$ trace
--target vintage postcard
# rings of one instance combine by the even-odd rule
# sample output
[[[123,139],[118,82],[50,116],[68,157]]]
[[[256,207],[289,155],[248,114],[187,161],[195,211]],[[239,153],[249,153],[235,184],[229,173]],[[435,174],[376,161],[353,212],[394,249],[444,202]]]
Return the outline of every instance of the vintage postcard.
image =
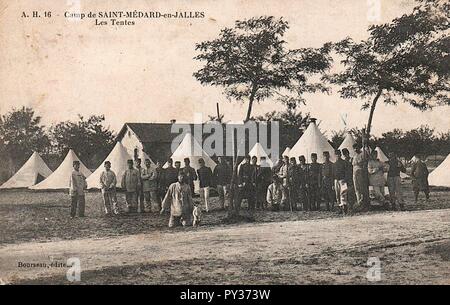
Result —
[[[291,285],[450,284],[450,86],[450,4],[443,0],[189,0],[101,0],[0,0],[0,282],[7,285],[40,284],[74,285],[123,284],[167,285],[165,292],[175,302],[267,303],[277,301],[277,289]]]

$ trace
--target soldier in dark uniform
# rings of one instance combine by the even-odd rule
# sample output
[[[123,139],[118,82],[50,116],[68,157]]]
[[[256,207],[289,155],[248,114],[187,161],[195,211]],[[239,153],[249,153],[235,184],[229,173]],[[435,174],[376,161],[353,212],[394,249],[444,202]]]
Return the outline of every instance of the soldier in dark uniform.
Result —
[[[292,210],[295,211],[297,210],[297,203],[299,199],[298,194],[298,187],[299,183],[298,179],[299,177],[298,173],[298,169],[295,157],[291,157],[289,160],[289,165],[287,173],[288,181],[288,201],[290,206],[292,206]]]
[[[298,185],[297,183],[298,191],[298,199],[300,203],[302,206],[303,211],[308,211],[311,209],[310,202],[308,196],[308,186],[309,170],[307,165],[306,164],[306,160],[305,156],[301,155],[303,156],[299,156],[299,163],[297,167]]]
[[[193,196],[194,192],[194,180],[195,182],[198,178],[196,172],[196,170],[192,167],[190,165],[190,159],[188,158],[184,158],[184,162],[185,166],[182,170],[191,188],[191,193]]]
[[[143,188],[143,180],[142,182],[141,174],[143,169],[141,165],[141,160],[142,159],[138,158],[135,160],[136,166],[137,171],[138,169],[139,174],[140,186],[137,191],[138,206],[138,210],[140,213],[144,213],[145,211],[145,204]]]
[[[270,166],[266,160],[264,156],[260,158],[260,165],[256,166],[255,175],[256,190],[257,200],[256,205],[257,209],[266,209],[266,201],[267,187],[271,184],[271,180],[272,174]]]
[[[322,181],[321,165],[317,161],[317,154],[312,152],[311,157],[311,162],[308,167],[308,190],[309,200],[311,207],[311,209],[318,210],[320,209],[320,203],[321,199],[320,196],[320,192]]]
[[[164,176],[165,188],[165,192],[167,192],[168,187],[173,183],[179,182],[178,181],[178,170],[174,167],[173,166],[173,161],[171,158],[167,161],[168,165],[167,168],[164,169]]]
[[[164,170],[160,161],[157,161],[156,166],[157,179],[156,177],[157,185],[157,197],[158,208],[160,211],[161,207],[161,203],[165,196],[165,183]]]
[[[333,162],[330,161],[330,155],[328,151],[324,151],[323,156],[325,161],[322,165],[322,194],[328,211],[333,210],[334,206],[335,196],[333,189],[334,179],[333,166]]]
[[[252,213],[255,208],[256,196],[254,180],[254,175],[255,167],[250,164],[250,158],[247,154],[244,159],[244,163],[240,165],[238,174],[239,188],[239,196],[238,200],[237,209],[239,210],[243,199],[247,199],[249,212],[250,210]]]
[[[349,203],[348,211],[349,213],[353,213],[353,208],[356,198],[354,187],[353,176],[353,168],[352,161],[351,159],[349,150],[347,148],[343,148],[342,153],[344,157],[345,165],[345,178],[347,182],[347,186],[348,188],[347,193],[348,205]]]

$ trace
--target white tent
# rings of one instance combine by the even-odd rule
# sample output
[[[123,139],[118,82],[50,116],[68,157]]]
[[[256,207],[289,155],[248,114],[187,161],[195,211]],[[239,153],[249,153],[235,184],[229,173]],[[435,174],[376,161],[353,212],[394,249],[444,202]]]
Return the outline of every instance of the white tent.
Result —
[[[57,169],[49,176],[41,182],[28,188],[35,190],[56,189],[67,189],[69,186],[70,176],[73,169],[73,161],[80,161],[80,172],[84,174],[87,178],[92,172],[81,162],[71,148],[63,161]]]
[[[124,146],[119,142],[117,142],[113,149],[104,161],[110,161],[111,163],[111,170],[116,174],[117,182],[116,186],[119,187],[120,185],[121,177],[128,167],[127,160],[132,159],[132,158],[129,154]],[[104,162],[89,176],[87,180],[88,188],[100,188],[99,182],[101,174],[104,170]]]
[[[285,156],[289,156],[289,153],[291,149],[289,147],[285,147],[287,148],[283,151],[282,156],[284,157]]]
[[[334,149],[327,140],[325,136],[321,132],[313,120],[304,133],[294,146],[291,149],[288,156],[297,158],[302,155],[304,155],[308,163],[312,162],[310,157],[311,153],[316,153],[318,157],[318,162],[323,164],[323,152],[327,150],[330,154],[330,160],[333,161],[335,160]]]
[[[450,153],[443,162],[435,169],[430,173],[428,180],[429,180],[429,184],[433,186],[439,186],[450,187]]]
[[[190,166],[194,168],[195,170],[199,169],[198,159],[202,158],[205,162],[205,166],[210,167],[213,171],[216,165],[216,164],[206,152],[202,148],[202,147],[194,137],[189,133],[187,133],[177,148],[173,153],[171,157],[174,163],[180,160],[182,168],[184,165],[184,159],[189,157],[190,161]],[[195,190],[197,191],[199,188],[198,179],[195,183]],[[167,161],[162,168],[167,168],[168,164]]]
[[[350,153],[350,157],[353,157],[355,154],[355,150],[354,152],[353,146],[356,142],[354,138],[351,133],[347,133],[347,134],[343,141],[339,147],[338,149],[342,151],[342,149],[346,148],[349,152]]]
[[[273,163],[269,157],[260,143],[255,143],[255,144],[248,154],[251,157],[255,156],[258,158],[257,165],[260,165],[260,158],[262,157],[266,157],[266,160],[269,166],[272,167],[273,167]],[[243,160],[240,164],[241,164],[245,161]]]
[[[389,159],[388,158],[385,154],[381,149],[381,148],[377,146],[375,149],[376,152],[377,150],[377,155],[379,160],[382,162],[387,162]]]
[[[10,179],[0,186],[0,189],[17,188],[24,188],[29,187],[36,184],[49,176],[52,172],[37,152],[34,152],[26,162]]]

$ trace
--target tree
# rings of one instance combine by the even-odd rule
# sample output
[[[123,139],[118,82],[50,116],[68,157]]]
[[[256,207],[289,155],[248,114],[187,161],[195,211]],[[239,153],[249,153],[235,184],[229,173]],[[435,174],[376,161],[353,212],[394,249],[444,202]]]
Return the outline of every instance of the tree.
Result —
[[[449,131],[445,133],[441,133],[435,138],[435,142],[433,145],[433,150],[435,154],[438,154],[446,156],[450,153],[450,131]]]
[[[193,58],[206,63],[203,67],[192,75],[203,85],[210,85],[224,88],[224,93],[229,101],[235,100],[241,102],[248,100],[248,106],[245,121],[250,120],[254,102],[259,102],[272,97],[285,104],[305,102],[301,96],[305,92],[327,91],[326,87],[320,83],[310,83],[307,76],[326,71],[331,66],[331,58],[328,54],[331,45],[325,44],[321,49],[305,48],[290,50],[286,48],[286,43],[282,38],[289,27],[288,22],[271,16],[254,18],[242,21],[236,21],[234,28],[226,28],[222,29],[217,39],[196,44],[196,50],[200,51],[199,55]]]
[[[344,70],[323,77],[333,84],[341,85],[340,94],[342,98],[358,98],[364,101],[361,109],[369,109],[369,115],[367,125],[362,138],[365,148],[369,142],[373,118],[377,104],[380,98],[387,104],[395,105],[399,102],[407,103],[416,108],[423,110],[430,109],[438,105],[450,105],[449,90],[450,59],[448,50],[450,39],[448,35],[449,24],[449,4],[438,0],[423,0],[414,8],[412,13],[400,16],[389,23],[369,26],[369,38],[359,42],[354,42],[351,38],[347,38],[335,44],[334,48],[338,55],[342,56],[341,64]],[[364,195],[366,208],[369,204],[368,185]],[[364,165],[366,183],[368,178],[367,169]]]
[[[41,153],[46,153],[50,147],[50,142],[43,125],[41,125],[41,117],[36,115],[34,109],[27,107],[23,107],[19,109],[14,108],[6,114],[0,117],[0,153],[8,159],[11,167],[10,170],[15,171],[21,166],[32,153],[34,151]]]
[[[410,158],[417,154],[427,156],[433,154],[433,144],[435,140],[434,130],[425,125],[423,125],[418,128],[405,132],[403,139],[403,148],[405,152],[405,157]]]
[[[380,98],[387,104],[407,103],[416,108],[426,110],[438,105],[450,105],[449,90],[450,59],[449,54],[450,37],[448,35],[450,5],[442,1],[434,0],[427,0],[420,3],[410,14],[406,14],[386,24],[369,26],[369,39],[359,42],[354,42],[351,38],[347,38],[335,44],[335,51],[344,58],[340,61],[344,70],[326,77],[330,82],[341,86],[340,93],[343,98],[359,98],[365,100],[362,109],[370,109],[366,131],[366,138],[370,136],[374,113]]]
[[[330,144],[337,150],[344,140],[347,132],[346,130],[341,130],[339,131],[334,131],[332,132],[332,136],[330,142],[331,142]]]
[[[51,127],[50,132],[52,141],[55,149],[60,156],[64,156],[69,149],[74,149],[79,157],[84,161],[90,163],[96,163],[95,160],[103,160],[111,149],[114,141],[114,134],[110,129],[104,126],[105,117],[103,115],[99,116],[93,115],[86,119],[79,114],[77,122],[67,121],[61,122]],[[99,165],[97,164],[91,164],[94,167]],[[93,158],[97,159],[92,161]]]
[[[400,129],[393,129],[395,130],[389,132],[383,133],[381,138],[376,138],[374,142],[375,142],[376,146],[380,146],[384,151],[391,152],[395,152],[397,156],[405,156],[404,145],[404,132]]]

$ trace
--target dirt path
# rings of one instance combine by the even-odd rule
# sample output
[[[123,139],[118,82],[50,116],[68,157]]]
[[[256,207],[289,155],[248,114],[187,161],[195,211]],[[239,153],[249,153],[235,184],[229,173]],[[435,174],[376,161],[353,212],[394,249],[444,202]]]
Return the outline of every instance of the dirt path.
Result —
[[[40,243],[32,242],[0,247],[0,278],[7,283],[43,282],[48,283],[68,283],[65,277],[67,268],[51,267],[18,268],[18,263],[50,263],[50,258],[62,262],[71,257],[78,257],[81,262],[83,283],[248,283],[368,283],[366,277],[368,256],[380,258],[382,271],[381,283],[450,283],[450,265],[447,254],[450,250],[450,209],[410,212],[397,212],[341,218],[254,224],[212,228],[207,226],[194,231],[183,232],[182,228],[172,232],[152,233],[100,239],[83,239]]]

